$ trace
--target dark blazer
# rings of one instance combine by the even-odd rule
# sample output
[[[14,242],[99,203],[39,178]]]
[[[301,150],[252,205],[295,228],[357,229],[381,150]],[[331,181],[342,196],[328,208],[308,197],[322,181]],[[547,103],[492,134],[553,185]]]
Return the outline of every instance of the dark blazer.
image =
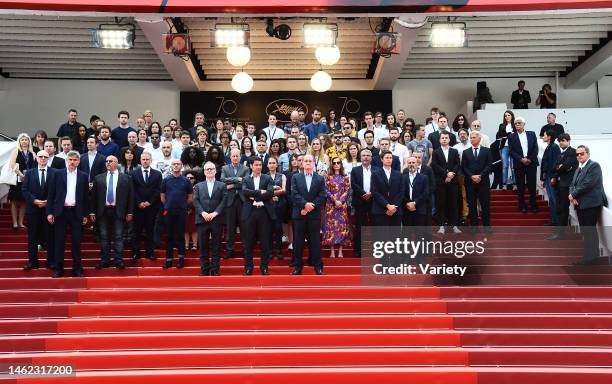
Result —
[[[49,187],[48,202],[46,208],[46,214],[49,215],[60,216],[63,214],[67,188],[67,169],[65,168],[55,172],[53,185]],[[89,212],[88,208],[89,204],[88,198],[89,184],[87,174],[77,169],[77,181],[75,195],[75,206],[77,217],[86,217]]]
[[[531,99],[529,91],[525,90],[523,90],[522,94],[520,94],[518,89],[514,91],[513,91],[511,95],[511,102],[513,105],[513,109],[528,109],[528,104],[531,103]]]
[[[449,146],[448,158],[448,162],[447,162],[441,147],[434,150],[432,154],[432,158],[431,167],[434,173],[435,180],[437,185],[445,184],[445,180],[448,172],[454,172],[457,176],[460,170],[460,160],[458,150]],[[459,178],[454,177],[451,183],[456,183]]]
[[[41,188],[38,172],[40,168],[36,167],[26,171],[22,185],[22,192],[26,205],[26,212],[28,215],[37,213],[38,207],[34,205],[34,199],[43,200],[48,200],[49,187],[54,184],[54,177],[57,170],[47,167],[47,171],[45,177],[45,185]]]
[[[372,214],[377,215],[385,215],[387,210],[386,205],[389,204],[396,205],[398,209],[395,215],[398,216],[402,215],[402,211],[401,207],[404,196],[404,191],[402,179],[402,174],[398,171],[392,169],[391,172],[390,180],[388,180],[383,168],[378,170],[372,174],[371,187],[371,191],[373,195],[373,199]]]
[[[137,167],[132,173],[131,179],[133,186],[135,206],[137,206],[143,202],[148,202],[152,205],[149,207],[155,210],[159,209],[160,203],[161,184],[163,178],[161,172],[150,167],[149,168],[149,176],[147,184],[144,180],[144,172],[142,167]]]
[[[599,207],[608,205],[608,203],[603,186],[603,181],[601,168],[599,164],[589,159],[582,170],[578,168],[575,173],[570,188],[570,194],[579,202],[578,206],[583,209]]]
[[[262,169],[262,173],[264,174],[268,174],[269,172],[267,165],[269,154],[266,153],[263,160]],[[260,155],[256,152],[256,156],[255,154],[254,156],[261,159]]]
[[[52,162],[48,163],[48,166],[55,169],[62,169],[66,168],[66,163],[64,159],[59,157],[56,155],[54,155]]]
[[[201,215],[203,211],[207,213],[217,212],[217,214],[221,214],[225,206],[228,193],[227,192],[226,186],[223,182],[215,181],[213,187],[212,196],[209,196],[208,188],[206,180],[199,182],[194,186],[193,201],[193,205],[195,209],[195,224],[202,224],[206,223]]]
[[[420,169],[421,169],[419,173],[421,173],[428,177],[429,187],[430,194],[434,192],[436,187],[435,176],[432,168],[429,166],[425,164],[421,164]],[[408,172],[405,168],[404,173]]]
[[[220,181],[226,185],[234,185],[234,188],[229,190],[227,196],[226,203],[228,207],[232,206],[236,197],[241,198],[244,202],[244,198],[241,193],[242,185],[242,180],[251,173],[250,172],[249,168],[241,164],[239,164],[236,175],[234,176],[233,168],[230,162],[230,164],[223,166],[221,170],[221,177]]]
[[[489,175],[492,169],[492,154],[490,149],[482,146],[480,146],[478,153],[478,157],[474,159],[473,146],[463,151],[461,161],[461,167],[466,179],[466,183],[471,181],[469,179],[474,175],[479,175],[483,181],[489,185]]]
[[[362,197],[365,193],[363,185],[363,166],[362,165],[352,168],[351,173],[352,204],[353,206],[357,207],[361,207],[372,203],[373,199],[371,199],[367,202],[362,199]],[[371,165],[370,169],[372,174],[378,170],[379,168]],[[371,180],[370,185],[371,187]]]
[[[559,187],[568,187],[572,184],[573,176],[575,171],[578,167],[578,161],[576,155],[576,150],[570,146],[564,152],[559,155],[557,162],[555,166],[555,177],[557,178]]]
[[[393,155],[393,158],[391,168],[394,170],[401,172],[401,164],[400,160],[398,156]],[[383,166],[382,160],[379,155],[377,155],[372,157],[372,165],[378,168],[382,168]]]
[[[304,173],[300,172],[293,175],[291,184],[292,214],[292,220],[300,219],[319,220],[321,219],[321,212],[324,207],[327,198],[324,178],[316,172],[313,174],[310,191],[307,190],[306,178]],[[305,216],[301,216],[301,211],[305,206],[307,202],[314,203],[315,209]]]
[[[439,129],[434,132],[430,133],[427,138],[432,144],[432,146],[435,152],[436,149],[441,147],[440,142],[440,129]],[[449,145],[450,147],[454,146],[457,142],[455,134],[451,132],[449,132]]]
[[[89,182],[93,182],[97,175],[101,174],[106,172],[106,168],[105,161],[106,157],[99,153],[97,151],[90,172],[89,162],[89,158],[87,153],[82,154],[80,158],[80,162],[78,168],[82,171],[88,174]]]
[[[505,144],[510,134],[516,132],[516,129],[514,125],[512,127],[513,132],[509,133],[506,132],[506,125],[507,124],[503,123],[499,124],[497,133],[496,134],[496,140],[499,140],[499,146],[500,150],[505,147]]]
[[[118,172],[118,178],[115,196],[115,208],[117,216],[123,218],[128,214],[133,214],[134,210],[134,197],[133,186],[129,175]],[[98,216],[102,216],[103,215],[106,203],[107,187],[107,172],[99,175],[95,178],[92,191],[92,198],[90,212]]]
[[[270,176],[262,173],[260,176],[259,187],[256,191],[253,176],[249,175],[243,179],[242,192],[245,200],[243,205],[241,219],[246,220],[249,218],[252,210],[258,208],[253,208],[253,202],[260,201],[264,203],[264,208],[267,212],[270,219],[274,220],[276,217],[272,200],[274,189],[274,182]],[[262,194],[261,190],[266,190],[266,194]],[[255,200],[251,200],[252,197]]]
[[[541,166],[540,179],[543,180],[546,178],[552,179],[555,176],[556,172],[555,166],[560,155],[560,147],[555,143],[550,144],[552,145],[547,145],[542,157]]]
[[[414,201],[416,204],[416,211],[411,212],[422,215],[427,215],[427,204],[426,204],[430,197],[429,183],[426,176],[422,173],[417,173],[412,185],[412,199],[410,199],[410,180],[409,173],[407,172],[402,175],[404,187],[404,198],[402,203],[402,207],[406,213],[412,213],[405,208],[406,203]]]
[[[516,169],[525,167],[520,161],[523,157],[523,152],[520,141],[518,132],[512,134],[508,136],[508,140],[509,152],[514,161],[514,168]],[[537,138],[535,132],[531,131],[525,131],[527,135],[528,149],[527,158],[531,160],[531,164],[528,166],[539,166],[538,155],[538,149]]]

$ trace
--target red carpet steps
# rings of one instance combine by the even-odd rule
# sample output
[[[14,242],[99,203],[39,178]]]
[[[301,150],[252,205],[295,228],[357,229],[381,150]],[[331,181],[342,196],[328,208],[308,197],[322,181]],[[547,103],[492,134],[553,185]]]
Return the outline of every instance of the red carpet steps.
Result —
[[[556,244],[563,252],[551,250],[549,242],[542,240],[551,230],[547,226],[514,236],[498,226],[489,241],[493,248],[477,262],[482,286],[431,286],[431,277],[414,278],[415,287],[362,287],[359,259],[325,259],[327,276],[289,276],[288,259],[272,262],[271,276],[243,276],[241,259],[222,260],[222,277],[198,277],[197,253],[190,252],[185,270],[162,270],[162,260],[129,262],[127,270],[93,270],[99,250],[88,235],[83,245],[86,278],[51,279],[47,270],[24,272],[26,240],[24,232],[0,229],[0,366],[10,363],[42,365],[75,365],[76,378],[0,378],[1,383],[205,383],[372,383],[525,383],[612,383],[612,287],[602,285],[612,282],[610,267],[602,265],[585,268],[567,266],[582,256],[577,236]],[[494,223],[518,226],[528,221],[540,226],[548,221],[544,202],[540,214],[517,214],[515,195],[504,192],[493,195]],[[1,210],[0,219],[3,229],[11,225],[7,210]],[[540,286],[516,286],[536,283]]]

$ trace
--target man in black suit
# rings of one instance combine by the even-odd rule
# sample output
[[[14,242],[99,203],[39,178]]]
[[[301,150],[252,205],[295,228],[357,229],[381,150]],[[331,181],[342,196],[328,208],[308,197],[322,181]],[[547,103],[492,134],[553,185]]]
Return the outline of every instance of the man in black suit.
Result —
[[[457,142],[455,136],[448,127],[448,119],[445,115],[441,115],[438,119],[438,129],[428,135],[428,139],[432,144],[433,150],[440,148],[441,144],[440,140],[441,138],[441,134],[445,132],[449,133],[449,144],[451,147],[455,146]]]
[[[428,239],[428,235],[430,231],[427,225],[427,201],[429,198],[429,182],[424,174],[417,172],[417,159],[413,156],[407,157],[407,165],[406,172],[402,175],[404,187],[404,196],[402,204],[403,213],[402,219],[404,234],[407,238],[419,241],[422,239]],[[418,263],[423,263],[424,252],[420,251],[416,256]]]
[[[48,158],[47,151],[41,150],[36,155],[38,166],[25,172],[25,176],[22,185],[22,191],[24,199],[26,203],[26,212],[28,224],[28,262],[24,268],[26,271],[39,268],[38,257],[38,245],[46,244],[47,254],[46,264],[47,268],[52,268],[54,263],[54,236],[52,230],[52,226],[46,224],[46,208],[49,188],[54,182],[55,170],[47,166]]]
[[[57,156],[55,156],[56,152],[56,148],[55,143],[51,140],[46,140],[44,144],[44,149],[49,156],[48,163],[47,161],[48,166],[54,169],[62,169],[66,168],[66,163],[64,159]]]
[[[570,134],[564,133],[557,138],[561,153],[554,167],[555,169],[554,176],[552,182],[553,186],[556,190],[557,194],[557,210],[558,222],[555,233],[546,239],[552,240],[563,239],[565,236],[565,228],[567,227],[569,219],[569,211],[570,203],[568,198],[570,186],[575,172],[578,167],[578,161],[576,155],[576,150],[570,146]]]
[[[513,105],[513,109],[528,109],[528,104],[531,103],[531,99],[529,91],[525,89],[525,81],[521,80],[518,83],[518,89],[512,92],[511,97],[511,102]]]
[[[525,126],[526,120],[518,116],[515,120],[516,133],[508,135],[508,143],[510,155],[512,157],[514,166],[518,192],[518,200],[519,208],[523,213],[527,212],[524,196],[526,185],[530,195],[530,207],[535,214],[538,210],[536,196],[537,165],[539,165],[538,156],[538,149],[537,138],[535,132],[525,130]]]
[[[146,151],[141,154],[141,166],[133,170],[131,179],[133,186],[135,207],[134,208],[134,230],[132,240],[132,260],[136,260],[140,258],[140,245],[143,228],[146,237],[145,246],[145,257],[150,260],[155,260],[154,251],[154,231],[155,221],[160,209],[160,189],[162,181],[162,173],[151,167],[152,157],[150,152]]]
[[[417,172],[427,176],[428,181],[429,185],[429,195],[426,204],[427,209],[426,214],[426,225],[431,227],[432,223],[432,200],[433,196],[436,192],[436,183],[434,174],[432,168],[422,162],[424,156],[423,152],[413,152],[412,156],[416,158],[417,162]]]
[[[123,238],[125,224],[132,221],[134,208],[133,185],[128,175],[118,171],[118,159],[112,155],[106,158],[106,164],[107,172],[96,176],[92,190],[92,200],[90,218],[92,222],[98,221],[101,247],[101,261],[96,265],[96,269],[108,268],[110,264],[110,238],[111,228],[113,229],[114,255],[114,261],[116,269],[124,269],[123,254],[124,245]]]
[[[599,239],[596,225],[603,206],[607,206],[608,203],[603,186],[603,179],[600,165],[596,162],[590,160],[590,152],[587,146],[581,145],[576,148],[576,154],[578,159],[579,165],[573,177],[568,198],[571,204],[575,207],[577,214],[581,233],[583,237],[584,250],[583,259],[574,264],[578,265],[589,265],[594,264],[599,256]]]
[[[243,197],[241,193],[242,183],[243,179],[250,174],[250,169],[240,163],[241,154],[239,149],[233,149],[230,154],[231,163],[222,167],[221,174],[221,180],[226,186],[227,192],[226,206],[224,210],[225,220],[227,228],[227,237],[226,242],[227,252],[226,257],[234,257],[234,248],[236,229],[239,225],[241,233],[246,233],[247,229],[240,225],[241,221],[240,218],[242,213]]]
[[[203,167],[205,176],[205,180],[195,185],[193,197],[193,204],[196,211],[195,219],[198,233],[198,241],[200,245],[200,256],[201,276],[220,276],[220,245],[222,233],[221,214],[225,208],[228,193],[225,183],[215,180],[216,168],[214,163],[210,162],[206,162]],[[212,261],[209,255],[208,245],[209,243],[209,236],[212,240]]]
[[[475,229],[478,225],[478,203],[479,201],[482,212],[482,222],[486,232],[490,232],[490,184],[489,175],[491,171],[492,161],[491,149],[481,146],[481,137],[479,131],[472,131],[470,134],[471,147],[464,150],[462,154],[461,166],[465,179],[465,184],[469,210],[469,214],[471,226]]]
[[[76,277],[83,277],[80,249],[82,234],[82,226],[87,223],[88,203],[88,185],[87,174],[78,170],[80,158],[78,151],[70,151],[67,155],[68,167],[55,173],[54,184],[49,186],[48,202],[46,207],[47,221],[54,226],[55,246],[54,258],[55,262],[55,271],[52,277],[56,278],[63,276],[64,267],[65,243],[65,236],[69,225],[71,229],[72,253],[73,262],[72,275]]]
[[[383,164],[381,159],[381,155],[383,151],[389,151],[390,143],[390,138],[381,138],[379,141],[379,154],[373,157],[372,165],[378,168],[382,168]],[[393,155],[392,163],[391,164],[391,168],[396,171],[401,172],[401,159],[397,156]]]
[[[369,149],[365,148],[360,151],[361,165],[351,169],[351,175],[352,204],[355,214],[355,256],[361,257],[361,228],[364,226],[371,226],[374,224],[371,211],[372,209],[373,196],[371,190],[371,181],[372,173],[379,168],[371,166],[372,154]]]
[[[293,261],[294,271],[290,274],[295,275],[301,275],[303,267],[303,251],[306,239],[308,239],[309,253],[309,257],[315,269],[316,275],[323,275],[323,263],[321,253],[321,243],[320,239],[321,221],[322,210],[326,201],[325,179],[316,172],[314,162],[314,157],[309,154],[304,156],[302,163],[303,168],[303,172],[297,173],[293,175],[291,184],[292,212],[292,218],[294,225],[294,248]]]
[[[89,151],[81,155],[81,159],[79,165],[79,170],[80,170],[88,174],[88,179],[90,184],[90,188],[93,187],[93,183],[97,175],[101,174],[106,172],[105,156],[97,152],[97,145],[94,137],[89,137],[86,144]]]
[[[243,226],[246,230],[246,242],[244,251],[245,265],[245,275],[252,275],[253,271],[253,256],[256,239],[259,242],[261,254],[260,270],[262,275],[269,275],[268,264],[270,253],[270,228],[273,220],[276,218],[272,199],[274,195],[274,182],[270,176],[262,173],[263,163],[259,157],[254,157],[251,161],[251,175],[247,176],[243,179],[242,191],[245,201],[243,205],[241,218]]]
[[[434,172],[436,180],[436,199],[439,229],[438,234],[445,234],[445,223],[451,226],[454,234],[462,233],[457,226],[458,222],[458,213],[457,206],[459,190],[458,185],[458,174],[460,170],[460,163],[458,150],[453,148],[449,144],[451,134],[445,131],[440,133],[440,147],[434,150],[432,157],[432,161],[431,166]]]
[[[374,218],[374,222],[376,226],[400,226],[402,215],[402,203],[404,196],[402,178],[402,174],[398,171],[391,168],[393,156],[389,150],[380,152],[383,164],[382,168],[377,170],[372,176],[371,189],[373,196],[372,214]]]
[[[262,169],[262,173],[267,174],[268,172],[267,163],[269,155],[267,153],[268,146],[265,140],[259,140],[256,145],[256,157],[261,159],[263,165]]]
[[[128,148],[133,150],[134,156],[133,162],[137,164],[140,163],[140,157],[144,150],[143,148],[137,145],[137,140],[138,140],[136,131],[130,131],[127,135],[127,139],[128,145],[121,148],[121,156],[123,157],[125,152]]]

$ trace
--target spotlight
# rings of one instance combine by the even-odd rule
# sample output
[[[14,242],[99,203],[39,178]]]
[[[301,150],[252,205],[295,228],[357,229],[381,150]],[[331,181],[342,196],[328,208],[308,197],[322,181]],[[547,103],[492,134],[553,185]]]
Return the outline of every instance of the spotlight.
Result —
[[[337,24],[315,23],[305,23],[303,26],[304,39],[302,47],[307,48],[330,47],[336,46],[336,41],[338,33],[338,28]]]
[[[219,47],[223,48],[232,47],[248,47],[250,44],[250,30],[248,24],[216,24],[214,29],[210,29],[211,39],[211,47]]]
[[[270,37],[274,37],[281,40],[288,40],[292,34],[292,30],[289,25],[285,24],[281,24],[275,27],[274,27],[272,18],[268,18],[266,21],[266,32]]]
[[[430,44],[431,47],[467,47],[467,40],[466,23],[452,23],[432,23],[431,27]]]
[[[398,54],[400,51],[400,46],[401,34],[397,33],[389,32],[380,32],[376,34],[376,44],[374,52],[384,57],[388,57],[392,54]]]
[[[164,45],[165,52],[177,56],[189,55],[191,48],[190,39],[188,34],[184,33],[169,33],[167,34],[162,34],[162,42]]]
[[[115,24],[101,24],[98,29],[91,29],[92,39],[92,47],[96,48],[113,49],[131,49],[134,47],[135,33],[135,28],[134,24],[122,24],[119,23]]]

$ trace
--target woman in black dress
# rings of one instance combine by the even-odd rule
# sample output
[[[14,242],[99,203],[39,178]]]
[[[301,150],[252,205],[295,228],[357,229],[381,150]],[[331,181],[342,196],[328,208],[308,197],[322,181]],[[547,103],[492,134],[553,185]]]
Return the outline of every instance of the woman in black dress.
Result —
[[[25,208],[25,204],[22,192],[22,183],[24,175],[27,169],[33,168],[36,164],[31,138],[26,133],[20,133],[17,139],[17,147],[11,153],[9,161],[9,166],[15,170],[17,181],[16,185],[11,185],[9,190],[8,197],[11,207],[11,213],[13,225],[13,229],[25,228],[24,224]]]

